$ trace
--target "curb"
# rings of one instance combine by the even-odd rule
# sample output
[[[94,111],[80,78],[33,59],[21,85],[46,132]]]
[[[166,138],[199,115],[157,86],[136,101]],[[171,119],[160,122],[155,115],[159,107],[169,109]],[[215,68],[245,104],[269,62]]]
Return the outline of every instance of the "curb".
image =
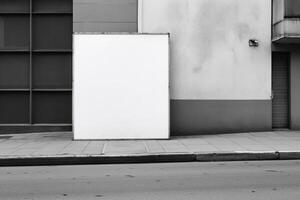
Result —
[[[170,154],[151,154],[129,155],[72,155],[50,156],[33,156],[17,157],[9,156],[0,158],[0,166],[27,166],[60,165],[74,165],[97,164],[119,164],[142,163],[153,163],[176,162],[206,162],[229,161],[246,161],[279,160],[291,160],[300,159],[300,152],[223,152],[217,153],[213,152],[211,153],[192,153],[184,154],[180,153]]]
[[[198,154],[196,157],[198,162],[207,162],[226,161],[242,161],[267,160],[277,160],[280,158],[278,152],[233,152],[225,153],[227,152],[223,153],[214,153],[202,154]],[[300,156],[299,154],[299,158],[300,160]]]
[[[295,160],[300,159],[300,152],[279,152],[279,159],[282,160]]]
[[[96,164],[118,164],[141,163],[152,163],[175,162],[192,162],[196,161],[196,154],[164,154],[146,155],[140,154],[142,155],[123,155],[125,156],[115,155],[110,156],[104,155],[80,155],[58,156],[39,156],[29,157],[31,156],[25,157],[4,157],[0,158],[0,166],[31,166],[54,165],[73,165]]]

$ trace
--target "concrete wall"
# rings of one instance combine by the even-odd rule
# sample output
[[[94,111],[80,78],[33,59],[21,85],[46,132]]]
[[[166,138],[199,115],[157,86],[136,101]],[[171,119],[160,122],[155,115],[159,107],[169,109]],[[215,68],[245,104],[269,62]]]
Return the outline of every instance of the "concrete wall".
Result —
[[[290,68],[291,80],[291,128],[293,129],[300,130],[300,83],[300,50],[296,50],[291,52],[291,59],[290,64],[291,70]]]
[[[273,24],[277,23],[283,20],[284,18],[285,12],[284,7],[285,1],[283,0],[272,0],[273,8],[272,7],[273,11],[273,18],[272,20]]]
[[[173,135],[198,134],[208,133],[270,130],[272,128],[271,101],[271,0],[143,0],[139,0],[139,15],[137,11],[137,0],[74,0],[74,32],[137,32],[137,21],[141,32],[171,32],[171,130]],[[247,41],[252,38],[258,39],[261,45],[257,48],[250,48]]]
[[[245,1],[235,0],[142,0],[140,8],[140,23],[139,31],[152,33],[163,32],[171,32],[171,95],[172,99],[235,99],[242,100],[261,99],[265,100],[270,99],[271,93],[271,0],[249,0]],[[257,48],[249,47],[248,42],[251,38],[258,39],[260,44]]]
[[[206,134],[227,133],[238,132],[261,131],[272,130],[271,123],[271,101],[265,100],[171,100],[171,131],[172,135],[193,135]]]
[[[271,0],[249,0],[245,1],[237,0],[139,0],[139,32],[170,32],[171,36],[171,113],[171,128],[173,135],[182,135],[250,131],[258,131],[271,130],[272,126],[271,103]],[[251,38],[259,40],[259,47],[249,47],[248,42]]]
[[[290,128],[294,130],[299,130],[300,128],[300,92],[299,94],[300,88],[300,50],[299,45],[283,44],[274,44],[272,47],[273,51],[284,52],[289,52],[290,54]]]
[[[74,24],[73,28],[74,32],[137,32],[137,0],[73,0],[73,20]]]
[[[281,43],[273,43],[272,48],[273,51],[282,52],[288,52],[290,55],[290,128],[296,130],[300,130],[300,92],[299,94],[300,88],[300,52],[299,39],[294,38],[290,38],[286,37]],[[281,31],[286,35],[292,35],[296,36],[299,35],[299,22],[300,8],[300,0],[273,0],[274,7],[273,11],[274,15],[273,20],[273,24],[281,20],[285,17],[298,17],[296,18],[285,18],[285,21],[280,24],[277,24],[277,26],[284,26],[286,27],[281,27]],[[290,42],[295,44],[289,44]],[[280,33],[279,31],[276,33]],[[277,35],[273,35],[273,37]]]
[[[299,17],[300,15],[300,1],[298,0],[285,0],[285,15],[291,17]]]

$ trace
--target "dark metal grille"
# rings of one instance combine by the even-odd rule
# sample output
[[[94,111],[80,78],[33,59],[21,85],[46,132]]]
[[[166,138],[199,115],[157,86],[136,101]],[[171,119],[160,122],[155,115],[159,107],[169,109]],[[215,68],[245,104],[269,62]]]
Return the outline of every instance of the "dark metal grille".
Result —
[[[0,3],[0,125],[50,125],[54,124],[61,125],[71,125],[72,119],[72,25],[73,22],[72,17],[73,4],[72,0],[1,0]]]
[[[289,107],[289,101],[290,97],[289,88],[289,55],[288,53],[284,53],[276,52],[277,53],[273,53],[272,76],[272,88],[273,92],[272,109],[272,114],[273,128],[289,128],[289,114],[290,116]]]

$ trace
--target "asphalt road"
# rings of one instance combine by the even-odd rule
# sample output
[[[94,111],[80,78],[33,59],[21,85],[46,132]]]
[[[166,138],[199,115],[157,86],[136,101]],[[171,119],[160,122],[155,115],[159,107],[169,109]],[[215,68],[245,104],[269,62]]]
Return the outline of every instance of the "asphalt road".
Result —
[[[296,199],[300,199],[300,161],[264,161],[260,162],[227,162],[205,163],[176,163],[154,164],[120,165],[98,165],[76,166],[22,167],[4,167],[0,168],[0,200],[13,199],[78,199],[82,200],[91,199],[112,199],[116,200],[120,199],[153,200],[165,199],[172,200],[204,199],[215,200],[232,200],[236,199],[241,200],[253,199],[258,200],[275,200],[280,199],[285,200]]]

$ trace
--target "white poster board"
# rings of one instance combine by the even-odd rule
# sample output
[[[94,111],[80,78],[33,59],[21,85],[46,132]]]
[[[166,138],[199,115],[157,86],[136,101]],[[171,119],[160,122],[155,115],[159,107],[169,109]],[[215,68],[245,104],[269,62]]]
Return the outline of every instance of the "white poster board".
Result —
[[[169,36],[166,34],[158,34],[154,35],[146,34],[74,34],[74,41],[73,70],[73,127],[75,140],[104,139],[167,139],[169,136]]]

